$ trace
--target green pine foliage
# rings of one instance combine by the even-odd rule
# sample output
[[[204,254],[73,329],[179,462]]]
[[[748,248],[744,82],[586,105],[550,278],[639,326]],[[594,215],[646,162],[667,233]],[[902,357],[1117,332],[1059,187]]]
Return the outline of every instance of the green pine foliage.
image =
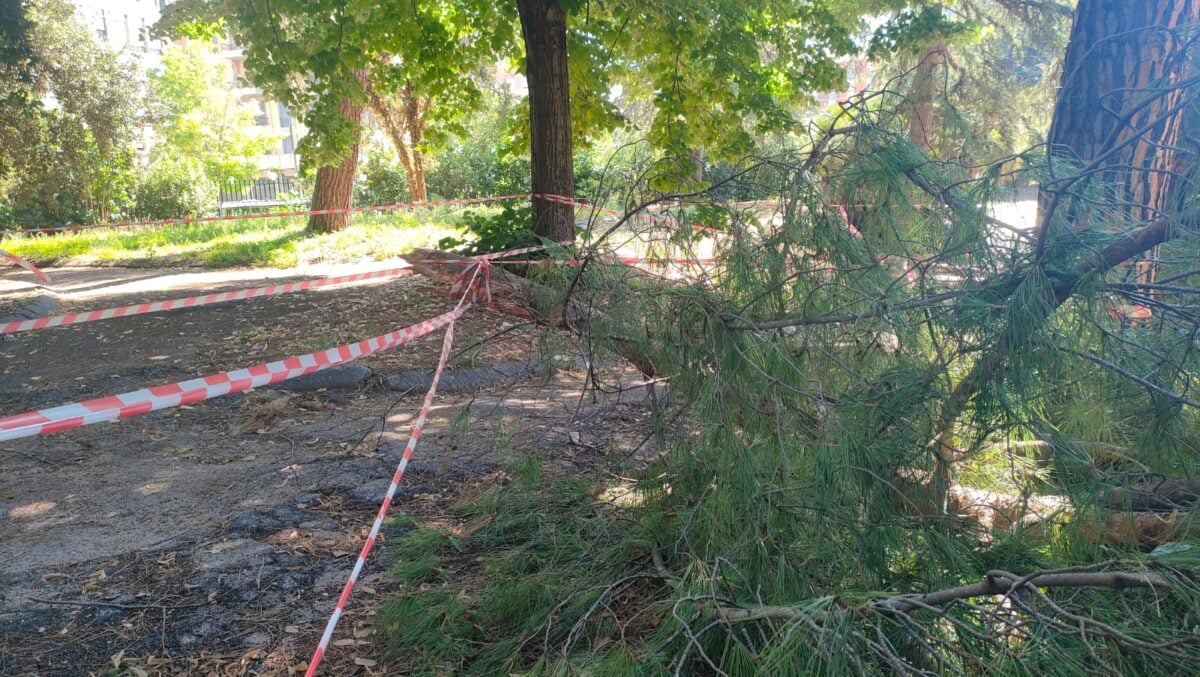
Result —
[[[1156,290],[1155,302],[1183,304],[1136,325],[1120,318],[1123,269],[1079,278],[1076,266],[1124,234],[1096,230],[1057,240],[1041,262],[1026,248],[998,249],[985,207],[1008,188],[998,169],[974,173],[926,161],[907,139],[888,102],[867,97],[845,112],[858,131],[832,137],[818,171],[795,160],[759,163],[734,178],[750,190],[774,187],[778,211],[716,203],[658,208],[677,231],[722,213],[721,269],[703,282],[680,284],[593,262],[587,269],[545,267],[533,274],[540,283],[587,300],[586,344],[596,349],[635,343],[671,386],[658,424],[666,452],[645,466],[618,462],[592,476],[539,477],[536,452],[510,471],[511,482],[458,509],[462,524],[483,524],[460,538],[431,526],[413,530],[397,545],[397,575],[405,587],[382,618],[388,655],[409,671],[472,674],[1057,674],[1180,674],[1200,663],[1200,590],[1189,573],[1199,557],[1190,513],[1179,514],[1168,545],[1153,550],[1112,531],[1111,487],[1188,475],[1198,451],[1200,424],[1194,407],[1181,405],[1197,367],[1193,335],[1179,318],[1194,290],[1182,287],[1200,266],[1195,239],[1177,239],[1162,248],[1160,276],[1185,291]],[[1165,588],[1041,588],[896,611],[892,604],[910,595],[1059,569],[1086,574],[1119,571],[1162,577]],[[982,361],[994,365],[955,427],[943,419],[956,390]],[[1011,514],[946,504],[966,489],[1012,499]],[[851,214],[857,235],[830,202],[865,203]],[[662,235],[684,253],[694,239]],[[1064,283],[1074,291],[1064,304],[1054,296]],[[1035,508],[1058,499],[1054,512]]]

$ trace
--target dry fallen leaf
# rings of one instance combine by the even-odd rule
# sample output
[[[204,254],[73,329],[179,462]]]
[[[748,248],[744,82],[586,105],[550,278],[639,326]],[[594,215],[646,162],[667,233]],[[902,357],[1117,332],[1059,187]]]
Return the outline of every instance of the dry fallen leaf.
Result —
[[[376,661],[366,658],[360,657],[356,657],[354,660],[355,664],[364,667],[373,667],[377,665]]]

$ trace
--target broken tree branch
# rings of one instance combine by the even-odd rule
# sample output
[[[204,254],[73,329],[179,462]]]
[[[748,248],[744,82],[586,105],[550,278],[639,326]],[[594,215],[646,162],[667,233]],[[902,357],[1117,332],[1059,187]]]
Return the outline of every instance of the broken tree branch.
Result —
[[[906,613],[932,607],[939,607],[957,601],[986,596],[1005,595],[1022,589],[1055,588],[1102,588],[1118,591],[1137,588],[1166,588],[1171,584],[1159,574],[1144,572],[1093,572],[1037,573],[1021,577],[1004,571],[995,570],[987,573],[979,582],[926,593],[897,595],[875,600],[855,608],[861,612]],[[759,620],[788,620],[813,617],[813,612],[796,606],[759,606],[746,608],[719,607],[716,611],[718,617],[729,622]]]
[[[581,337],[585,336],[592,321],[604,317],[577,295],[563,302],[561,294],[555,290],[504,270],[497,265],[492,268],[490,278],[492,310],[532,320],[548,326],[564,328]],[[472,259],[436,250],[418,249],[404,256],[414,271],[421,275],[449,286],[476,261]],[[614,351],[630,362],[648,377],[656,377],[657,371],[654,362],[646,350],[636,342],[626,338],[609,336]],[[641,276],[647,275],[633,268],[627,268],[628,275]]]

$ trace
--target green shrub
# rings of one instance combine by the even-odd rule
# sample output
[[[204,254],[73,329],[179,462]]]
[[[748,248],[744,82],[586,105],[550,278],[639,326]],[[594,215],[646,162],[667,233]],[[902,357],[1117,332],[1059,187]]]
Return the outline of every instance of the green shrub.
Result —
[[[159,167],[153,169],[142,178],[136,189],[133,216],[140,219],[159,219],[193,217],[213,210],[217,203],[217,186],[201,172],[180,167]]]
[[[438,155],[436,166],[427,176],[429,193],[444,199],[454,199],[467,197],[525,193],[529,191],[529,179],[530,165],[528,156],[503,155],[495,148],[474,141],[450,148]]]
[[[355,205],[385,205],[411,201],[411,192],[404,169],[390,157],[383,153],[371,152],[368,157],[355,188]]]
[[[462,225],[475,239],[445,238],[438,243],[439,249],[456,251],[465,255],[472,255],[541,244],[541,239],[530,230],[532,222],[532,209],[526,200],[518,204],[510,203],[506,204],[499,213],[470,211],[463,215]]]

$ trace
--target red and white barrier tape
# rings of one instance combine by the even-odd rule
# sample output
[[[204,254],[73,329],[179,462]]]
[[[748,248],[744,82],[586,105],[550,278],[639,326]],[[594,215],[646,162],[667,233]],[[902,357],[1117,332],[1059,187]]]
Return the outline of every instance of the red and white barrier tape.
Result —
[[[162,312],[183,308],[190,308],[273,295],[292,293],[328,286],[395,277],[412,273],[410,268],[391,269],[298,282],[173,299],[27,320],[15,321],[0,325],[0,335],[47,328],[72,325],[130,316]]]
[[[202,217],[87,224],[23,229],[0,231],[0,235],[13,235],[70,232],[104,228],[118,228],[141,227],[293,217],[320,215],[410,210],[450,206],[506,202],[524,199],[537,199],[570,206],[580,209],[590,209],[613,216],[623,216],[620,210],[593,204],[586,201],[552,194],[534,193],[457,199],[315,210],[300,210]],[[734,206],[768,206],[778,204],[770,202],[734,202]],[[690,227],[694,230],[715,234],[725,232],[718,229],[698,225]],[[671,220],[648,213],[644,217],[654,223],[667,223]],[[18,263],[46,280],[45,276],[29,263]],[[0,252],[4,256],[15,262],[20,261],[14,255]],[[844,210],[847,205],[832,203],[831,207]],[[682,204],[677,201],[664,201],[659,204]],[[849,205],[859,207],[870,205]]]
[[[367,538],[306,669],[306,677],[313,677],[316,673],[355,585],[384,522],[392,501],[421,436],[430,412],[440,379],[448,360],[454,337],[454,322],[450,321],[447,326],[439,359],[421,409],[412,429],[402,457],[394,473]],[[473,305],[467,298],[491,297],[488,278],[489,259],[515,252],[509,251],[480,257],[456,279],[454,285],[463,293],[454,312],[460,313]],[[469,281],[463,282],[469,273]],[[481,282],[485,289],[480,291]]]
[[[381,529],[393,499],[419,441],[431,409],[441,376],[448,360],[454,337],[454,322],[447,326],[439,361],[433,375],[432,381],[399,463],[394,473],[371,528],[347,581],[344,586],[306,670],[306,677],[311,677],[315,675],[333,636],[334,632]],[[471,304],[465,304],[460,307],[465,310]]]
[[[235,301],[265,296],[298,292],[327,286],[400,276],[412,273],[410,268],[394,268],[385,270],[254,288],[180,298],[34,319],[14,321],[0,325],[0,335],[104,320]],[[476,259],[494,259],[539,251],[545,247],[533,246],[477,256]],[[446,264],[460,261],[445,261]]]
[[[602,265],[651,266],[659,266],[668,265],[702,267],[717,265],[717,259],[685,259],[681,258],[665,259],[634,257],[598,257],[592,260]],[[495,262],[501,264],[524,265],[581,265],[586,259],[557,259],[548,258],[544,259],[509,260]],[[442,261],[425,261],[422,263],[443,263]],[[452,263],[455,261],[445,261],[444,263]]]
[[[532,194],[531,198],[572,206],[577,208],[590,209],[612,216],[624,216],[619,210],[600,206],[557,195],[547,194]],[[693,225],[689,227],[694,231],[712,234],[720,234],[725,232],[715,228]],[[658,224],[660,223],[669,224],[670,220],[647,212],[644,216],[652,223]]]
[[[28,261],[20,257],[0,249],[0,258],[3,258],[29,271],[45,283],[50,284],[50,278],[41,270]]]
[[[181,382],[0,418],[0,441],[47,434],[101,422],[110,421],[209,399],[283,381],[316,372],[407,343],[451,323],[463,314],[468,306],[462,305],[455,310],[381,336],[309,354]]]

